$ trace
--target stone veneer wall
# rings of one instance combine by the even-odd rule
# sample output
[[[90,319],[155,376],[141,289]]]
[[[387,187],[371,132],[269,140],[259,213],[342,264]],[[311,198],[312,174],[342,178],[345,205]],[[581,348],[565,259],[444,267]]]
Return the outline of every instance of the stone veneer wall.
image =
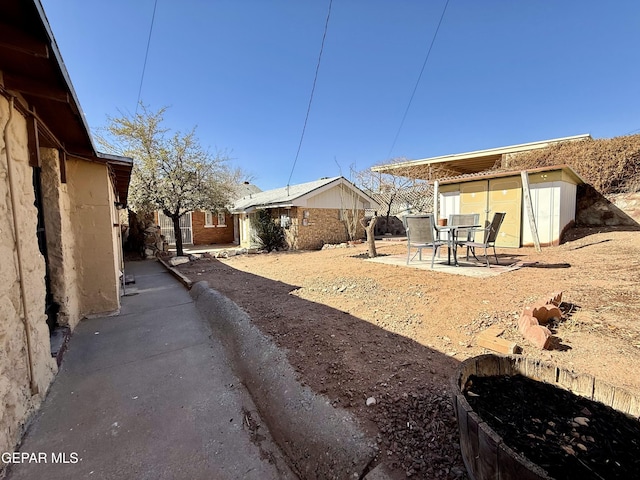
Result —
[[[291,220],[291,225],[286,231],[287,240],[291,249],[298,250],[307,250],[320,249],[325,244],[332,244],[346,242],[348,239],[347,231],[344,223],[340,218],[340,209],[334,209],[308,208],[301,207],[294,207],[288,210]],[[358,226],[356,238],[363,238],[365,235],[363,227],[358,222]],[[364,218],[364,212],[362,209],[358,211],[359,218]],[[308,212],[308,218],[304,217],[304,211]],[[285,210],[280,210],[281,214]]]
[[[77,285],[78,279],[74,253],[76,249],[75,239],[72,234],[71,215],[71,205],[68,193],[67,184],[60,182],[60,159],[57,149],[41,149],[42,172],[41,178],[47,241],[47,248],[49,260],[51,287],[54,299],[60,306],[57,323],[74,328],[80,320],[80,309]]]
[[[234,239],[233,216],[227,213],[225,216],[226,222],[226,226],[205,226],[205,211],[192,211],[192,233],[194,245],[213,244],[222,244],[233,243]],[[217,223],[217,215],[214,215],[214,223]]]
[[[49,334],[44,313],[45,303],[45,263],[38,247],[36,234],[37,218],[31,168],[28,163],[29,158],[26,121],[15,109],[8,130],[13,178],[17,199],[16,211],[21,244],[27,311],[32,347],[34,378],[39,390],[37,395],[30,394],[25,331],[23,325],[23,306],[18,269],[16,244],[12,216],[7,168],[7,150],[4,142],[3,133],[9,117],[9,102],[0,95],[0,231],[0,331],[0,452],[12,451],[21,437],[24,424],[40,404],[56,371],[56,365],[50,354]]]

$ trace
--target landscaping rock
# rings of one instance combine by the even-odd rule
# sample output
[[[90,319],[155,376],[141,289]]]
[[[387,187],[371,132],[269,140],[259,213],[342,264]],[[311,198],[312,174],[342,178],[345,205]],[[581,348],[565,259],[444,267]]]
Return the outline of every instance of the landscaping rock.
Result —
[[[177,257],[173,257],[168,260],[168,262],[171,266],[175,266],[183,264],[189,263],[189,258],[185,256],[181,256]]]

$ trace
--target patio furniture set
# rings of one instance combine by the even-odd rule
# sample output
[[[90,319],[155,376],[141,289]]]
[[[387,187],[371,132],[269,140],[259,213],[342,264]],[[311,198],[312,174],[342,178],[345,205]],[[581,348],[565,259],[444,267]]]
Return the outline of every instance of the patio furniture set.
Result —
[[[455,266],[459,266],[457,254],[458,247],[466,247],[466,260],[469,261],[469,251],[477,261],[476,248],[483,248],[487,267],[491,266],[487,250],[492,247],[497,265],[498,261],[495,245],[499,230],[506,214],[502,212],[496,212],[490,224],[484,227],[479,223],[479,213],[450,215],[446,225],[436,225],[433,214],[415,215],[409,215],[403,218],[407,235],[407,266],[417,255],[422,261],[422,249],[433,249],[431,264],[432,269],[440,247],[446,246],[448,251],[447,264],[451,265],[451,255]],[[411,258],[411,249],[418,249]]]

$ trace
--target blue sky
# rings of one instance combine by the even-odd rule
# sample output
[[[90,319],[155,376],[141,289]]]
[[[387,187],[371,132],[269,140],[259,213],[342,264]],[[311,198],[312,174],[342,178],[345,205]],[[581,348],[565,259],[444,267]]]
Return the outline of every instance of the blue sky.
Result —
[[[451,0],[402,130],[393,144],[446,0],[334,0],[313,102],[300,154],[290,182],[294,184],[349,172],[350,165],[360,170],[395,157],[422,158],[587,133],[598,139],[640,132],[640,1]],[[235,165],[251,172],[258,187],[268,189],[286,185],[296,156],[309,99],[330,0],[158,0],[141,99],[155,109],[168,105],[167,127],[185,132],[195,125],[201,142],[212,150],[228,149]],[[89,125],[94,129],[105,125],[107,116],[135,110],[153,9],[155,0],[41,0]]]

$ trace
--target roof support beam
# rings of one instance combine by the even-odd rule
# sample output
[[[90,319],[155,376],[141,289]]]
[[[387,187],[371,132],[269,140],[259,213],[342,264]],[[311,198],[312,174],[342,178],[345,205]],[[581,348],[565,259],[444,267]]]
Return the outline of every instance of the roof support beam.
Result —
[[[33,96],[64,103],[70,103],[70,97],[68,93],[65,89],[55,87],[50,84],[13,74],[5,71],[3,73],[4,85],[7,90],[17,91],[23,94]]]
[[[40,154],[40,147],[39,140],[37,119],[33,116],[26,117],[28,137],[28,142],[29,164],[32,167],[36,167],[38,168],[42,166]]]
[[[64,149],[60,149],[59,151],[60,173],[60,179],[63,184],[67,183],[66,165],[67,157],[66,151]]]
[[[0,23],[0,48],[11,50],[36,57],[48,59],[50,54],[49,49],[46,43],[38,40],[18,29],[5,23]]]

